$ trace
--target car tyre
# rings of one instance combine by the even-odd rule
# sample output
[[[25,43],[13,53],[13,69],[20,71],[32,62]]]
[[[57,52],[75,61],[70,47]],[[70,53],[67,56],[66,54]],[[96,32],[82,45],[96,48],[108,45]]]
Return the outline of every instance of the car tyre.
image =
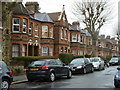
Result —
[[[85,68],[83,68],[83,73],[86,74],[87,72]]]
[[[4,78],[2,80],[1,86],[1,90],[9,90],[10,84],[9,80]]]
[[[72,73],[71,70],[69,70],[67,76],[68,80],[69,79],[72,77]]]
[[[115,84],[115,86],[114,84],[115,88],[119,88],[119,86]]]
[[[49,82],[54,82],[56,78],[55,73],[51,72],[49,76],[49,80],[48,78]]]
[[[28,78],[29,83],[30,82],[33,82],[35,80]]]
[[[94,72],[94,67],[92,67],[91,70],[91,72]]]

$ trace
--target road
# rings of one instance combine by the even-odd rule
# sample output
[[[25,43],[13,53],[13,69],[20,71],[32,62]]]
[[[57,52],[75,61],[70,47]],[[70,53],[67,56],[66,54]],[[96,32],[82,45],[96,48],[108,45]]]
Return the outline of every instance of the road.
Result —
[[[115,73],[117,72],[117,66],[111,66],[111,67],[104,69],[106,70],[96,71],[92,73],[82,74],[72,75],[74,76],[70,79],[66,79],[66,77],[65,77],[58,79],[54,82],[36,81],[32,82],[28,82],[19,84],[11,85],[11,88],[25,88],[23,89],[28,88],[28,89],[41,88],[114,88],[114,81],[113,83]]]

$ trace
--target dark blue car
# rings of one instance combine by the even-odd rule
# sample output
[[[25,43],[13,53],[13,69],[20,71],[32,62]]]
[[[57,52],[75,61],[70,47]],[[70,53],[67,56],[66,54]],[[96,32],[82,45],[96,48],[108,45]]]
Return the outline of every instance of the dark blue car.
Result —
[[[8,90],[12,81],[13,81],[12,72],[8,66],[2,61],[0,61],[0,90]]]
[[[120,88],[120,66],[116,69],[118,69],[118,71],[115,76],[114,79],[114,85],[116,88]]]

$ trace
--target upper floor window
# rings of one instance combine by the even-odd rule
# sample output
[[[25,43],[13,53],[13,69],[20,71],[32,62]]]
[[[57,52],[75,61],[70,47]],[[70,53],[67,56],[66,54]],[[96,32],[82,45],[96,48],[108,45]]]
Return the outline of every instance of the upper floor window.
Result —
[[[61,39],[63,39],[63,28],[61,31]]]
[[[50,26],[50,30],[49,35],[50,38],[53,38],[53,26]]]
[[[65,49],[65,53],[67,53],[67,46]]]
[[[26,33],[27,31],[27,19],[23,19],[23,33]]]
[[[98,46],[101,47],[101,42],[98,42]]]
[[[70,43],[70,33],[68,33],[68,40]]]
[[[48,36],[48,26],[42,26],[42,37],[47,38]]]
[[[72,42],[77,42],[77,34],[73,33],[72,36]]]
[[[83,36],[80,36],[81,38],[80,42],[83,43]]]
[[[88,45],[91,45],[91,39],[89,37],[88,41]]]
[[[26,56],[27,54],[27,45],[23,45],[23,51],[22,49],[23,53],[22,51],[22,56]]]
[[[65,30],[65,40],[67,40],[67,30]]]
[[[78,34],[78,42],[80,42],[80,34]]]
[[[35,27],[35,37],[38,37],[38,24],[36,24]]]
[[[29,34],[32,35],[32,24],[33,23],[29,22]]]
[[[19,32],[20,30],[20,18],[13,18],[13,32]]]

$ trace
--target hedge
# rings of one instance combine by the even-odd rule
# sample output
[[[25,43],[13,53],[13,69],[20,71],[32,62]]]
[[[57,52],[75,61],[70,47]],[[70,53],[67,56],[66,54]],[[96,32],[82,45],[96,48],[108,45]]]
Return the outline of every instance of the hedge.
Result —
[[[19,57],[16,57],[12,58],[11,63],[9,64],[14,65],[23,65],[25,68],[27,66],[33,61],[44,59],[55,59],[55,57],[49,56],[23,56]]]
[[[72,54],[59,54],[59,58],[63,63],[68,64],[74,59],[77,58],[83,58],[85,56],[75,56]]]

